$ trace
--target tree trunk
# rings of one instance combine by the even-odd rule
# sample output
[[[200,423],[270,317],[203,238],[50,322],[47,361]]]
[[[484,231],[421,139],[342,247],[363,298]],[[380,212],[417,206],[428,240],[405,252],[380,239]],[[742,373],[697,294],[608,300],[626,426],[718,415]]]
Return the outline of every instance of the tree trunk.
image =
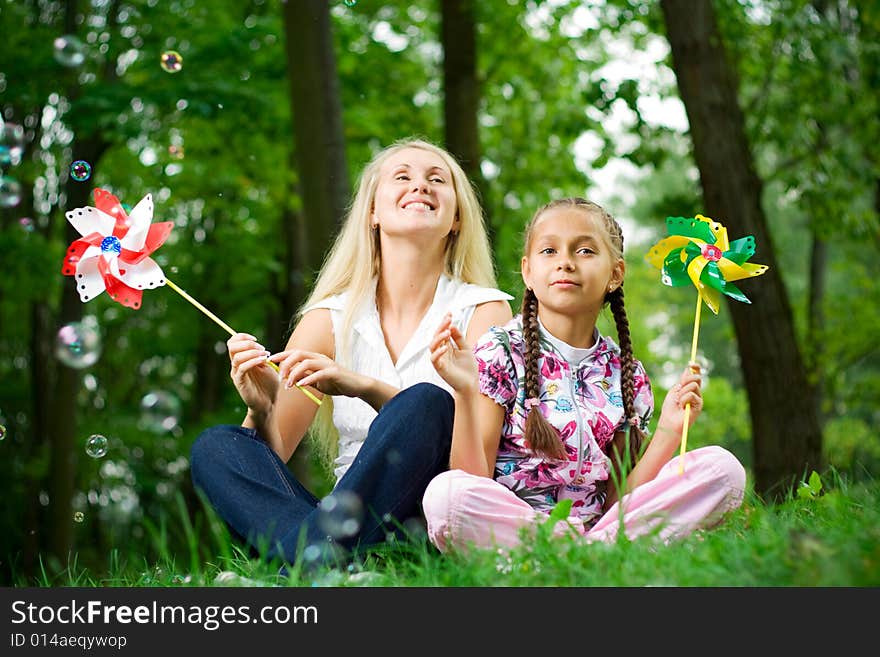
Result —
[[[289,320],[285,340],[293,330],[296,318],[294,314],[307,297],[310,277],[306,275],[309,267],[308,254],[308,229],[302,212],[295,210],[287,205],[282,217],[282,229],[285,248],[284,252],[285,262],[283,284],[283,304],[282,308],[283,316]],[[295,166],[295,152],[291,148],[290,155],[290,164],[291,168]],[[291,195],[299,193],[295,186],[291,184]]]
[[[29,466],[39,459],[46,446],[50,402],[52,363],[50,350],[52,335],[50,324],[51,312],[47,301],[41,300],[30,303],[29,382],[31,400],[29,422],[21,429],[26,435],[26,443],[23,447],[24,462]],[[45,482],[45,472],[41,477],[29,476],[25,483],[23,518],[22,571],[29,576],[34,574],[38,565],[37,556],[40,550],[42,511],[38,495]],[[27,179],[22,186],[20,209],[23,216],[38,217],[34,207],[33,184]],[[32,143],[39,144],[41,132],[41,124],[37,123]],[[43,112],[41,107],[30,112],[29,116],[38,116]],[[34,230],[45,235],[45,230],[35,226]]]
[[[72,504],[79,451],[76,447],[77,431],[77,394],[79,386],[79,370],[57,365],[50,398],[35,394],[35,400],[49,405],[45,408],[35,408],[34,413],[44,413],[49,419],[47,423],[49,451],[49,550],[52,556],[60,560],[60,566],[65,568],[73,537]],[[83,308],[74,284],[67,280],[61,295],[61,303],[56,326],[49,328],[49,333],[44,338],[48,350],[52,348],[55,330],[60,326],[80,320],[83,315]],[[84,159],[96,169],[109,144],[98,132],[85,136],[77,134],[71,144],[71,152],[75,159]],[[83,207],[91,204],[92,183],[73,182],[68,176],[64,186],[67,208]],[[78,28],[78,3],[71,1],[65,7],[65,33],[75,34]],[[59,218],[65,223],[65,247],[81,236],[63,217],[64,207],[55,209],[50,219]],[[81,88],[76,81],[77,72],[68,72],[67,97],[72,101],[79,96]],[[115,67],[106,62],[101,72],[102,82],[107,85],[113,84],[117,78]],[[114,1],[108,9],[108,26],[114,28],[118,21],[118,1]],[[54,234],[50,225],[49,234]]]
[[[282,218],[282,228],[285,247],[285,256],[282,276],[274,278],[282,288],[279,292],[283,303],[281,311],[283,320],[288,322],[286,332],[280,336],[281,321],[277,322],[276,330],[278,350],[284,348],[297,320],[295,314],[300,305],[305,301],[307,292],[303,272],[307,267],[307,252],[305,234],[305,227],[302,214],[287,207]],[[294,452],[288,463],[289,468],[300,482],[312,490],[312,475],[310,467],[311,447],[309,441],[303,440]]]
[[[273,288],[280,301],[280,308],[276,313],[272,313],[269,320],[271,324],[266,334],[275,338],[278,350],[284,347],[296,323],[295,313],[307,297],[307,290],[308,248],[306,236],[306,227],[302,213],[295,210],[288,204],[282,212],[281,225],[283,249],[282,271],[273,277]],[[298,195],[298,188],[291,179],[289,187],[290,198]],[[296,167],[294,148],[289,151],[289,165],[292,169]]]
[[[293,190],[302,198],[302,212],[289,207],[285,208],[283,229],[286,248],[285,310],[292,316],[313,284],[313,274],[320,269],[325,254],[345,214],[351,193],[346,162],[341,103],[329,14],[329,3],[319,0],[304,0],[283,5],[295,149],[291,160],[297,164],[298,186]],[[305,440],[295,452],[288,465],[297,478],[310,488],[309,443]]]
[[[476,31],[473,0],[441,0],[441,37],[444,55],[443,70],[444,92],[444,115],[445,145],[461,164],[465,172],[477,188],[485,214],[490,240],[494,245],[494,233],[489,215],[488,190],[481,168],[481,154],[478,124],[480,85],[477,75],[476,50]]]
[[[66,567],[66,560],[72,544],[72,502],[79,451],[76,447],[77,433],[77,394],[79,387],[80,370],[58,364],[47,408],[35,409],[35,413],[45,413],[48,418],[49,447],[50,451],[49,466],[50,531],[49,546],[51,554],[61,560],[60,566]],[[43,339],[48,340],[49,350],[54,339],[52,331],[63,325],[81,320],[83,316],[83,305],[76,291],[75,283],[66,280],[61,295],[61,305],[56,325]],[[96,167],[107,146],[99,137],[92,137],[85,140],[75,139],[72,145],[75,156],[79,159],[84,159]],[[90,194],[92,189],[90,184],[67,182],[67,203],[70,208],[83,207],[91,204]],[[81,235],[65,220],[65,247]],[[37,401],[43,396],[36,396]]]
[[[226,351],[218,353],[215,346],[218,341],[224,341],[230,337],[213,322],[199,322],[199,337],[196,352],[195,398],[190,413],[189,420],[196,424],[204,416],[218,410],[224,387],[229,384],[229,372],[230,364]],[[206,307],[218,313],[221,317],[226,316],[221,300],[214,296],[212,291],[199,291],[196,295]],[[222,266],[213,261],[206,268],[203,275],[205,280],[223,280]],[[215,231],[208,229],[202,246],[206,252],[211,252],[215,247],[219,247]],[[204,219],[216,225],[219,221],[219,216],[209,216]]]
[[[823,352],[825,325],[823,308],[825,295],[827,263],[827,243],[814,228],[811,234],[811,250],[809,268],[809,301],[808,305],[809,323],[807,342],[809,351],[808,368],[808,373],[813,399],[816,405],[820,426],[824,423],[824,414],[822,410],[822,400],[824,396]]]
[[[30,381],[32,420],[29,424],[26,452],[26,461],[29,465],[39,458],[44,449],[49,432],[48,419],[51,414],[50,385],[52,368],[50,347],[53,333],[50,324],[50,312],[47,302],[35,302],[31,304]],[[37,555],[40,549],[41,527],[41,508],[39,502],[39,491],[44,482],[41,478],[29,477],[25,486],[25,495],[23,555],[22,569],[26,575],[33,575],[37,567]]]
[[[215,348],[215,343],[225,335],[218,336],[215,324],[202,322],[199,332],[200,336],[196,350],[195,400],[191,407],[189,420],[193,423],[199,423],[200,419],[206,415],[214,412],[218,409],[221,392],[221,384],[228,383],[229,365],[228,357],[222,354],[218,354]],[[217,304],[206,306],[212,308]]]
[[[710,0],[661,0],[679,90],[689,119],[696,163],[699,169],[706,213],[726,225],[732,238],[753,235],[759,248],[754,259],[770,268],[758,281],[743,286],[754,305],[732,302],[726,304],[732,315],[750,407],[753,436],[755,491],[762,495],[780,500],[803,475],[822,468],[822,435],[804,364],[796,339],[793,317],[761,203],[762,183],[755,171],[737,98],[737,82],[734,70],[728,63]]]
[[[350,192],[345,153],[341,103],[329,15],[329,4],[323,0],[302,0],[283,4],[292,115],[299,180],[308,249],[308,267],[314,271],[319,270],[325,253],[346,210]]]

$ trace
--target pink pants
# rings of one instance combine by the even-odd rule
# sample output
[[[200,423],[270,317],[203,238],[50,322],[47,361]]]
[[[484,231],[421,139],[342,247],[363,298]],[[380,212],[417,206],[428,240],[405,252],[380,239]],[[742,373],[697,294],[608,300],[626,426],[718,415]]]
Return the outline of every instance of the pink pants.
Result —
[[[698,529],[716,526],[725,514],[741,505],[745,486],[745,470],[735,456],[719,446],[709,446],[686,452],[684,474],[679,473],[680,457],[672,458],[660,471],[654,479],[641,485],[615,504],[588,530],[575,515],[557,524],[554,534],[574,530],[588,541],[614,542],[622,524],[629,539],[655,532],[663,542],[682,537]],[[537,511],[506,487],[492,479],[452,469],[439,475],[428,484],[423,500],[429,539],[439,550],[517,546],[522,540],[522,529],[547,519],[547,514]]]

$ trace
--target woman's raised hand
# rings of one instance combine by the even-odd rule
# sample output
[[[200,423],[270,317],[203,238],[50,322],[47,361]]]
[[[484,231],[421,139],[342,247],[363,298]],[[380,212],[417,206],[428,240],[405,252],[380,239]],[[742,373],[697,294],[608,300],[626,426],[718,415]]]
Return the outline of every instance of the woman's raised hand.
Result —
[[[291,388],[295,385],[302,386],[311,386],[326,395],[337,395],[353,397],[361,397],[368,384],[367,378],[340,366],[326,354],[298,349],[291,349],[274,354],[269,358],[280,365],[280,378],[286,388]]]
[[[470,347],[466,343],[458,328],[451,324],[451,314],[447,313],[437,330],[429,345],[432,363],[436,371],[453,389],[459,392],[472,392],[478,390],[478,367]]]
[[[280,384],[278,373],[267,363],[270,352],[257,342],[256,337],[243,333],[236,333],[226,341],[231,364],[231,378],[242,399],[251,411],[261,416],[266,416],[271,413]]]

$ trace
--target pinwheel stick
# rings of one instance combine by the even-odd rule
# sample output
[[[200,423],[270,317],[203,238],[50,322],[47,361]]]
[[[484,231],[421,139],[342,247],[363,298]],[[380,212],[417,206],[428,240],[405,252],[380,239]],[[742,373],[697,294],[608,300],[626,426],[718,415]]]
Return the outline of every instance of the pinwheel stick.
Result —
[[[236,333],[233,329],[186,292],[166,277],[165,283],[201,311],[232,336]],[[322,401],[304,387],[297,386],[303,393],[318,405],[320,406]],[[268,364],[277,371],[280,371],[279,365],[269,360]]]
[[[698,292],[696,305],[694,326],[690,359],[691,364],[696,363],[698,337],[702,303],[703,303],[702,295]],[[683,474],[684,470],[684,456],[686,451],[690,411],[691,406],[689,401],[685,407],[684,419],[683,423],[680,450],[680,461],[679,474]]]

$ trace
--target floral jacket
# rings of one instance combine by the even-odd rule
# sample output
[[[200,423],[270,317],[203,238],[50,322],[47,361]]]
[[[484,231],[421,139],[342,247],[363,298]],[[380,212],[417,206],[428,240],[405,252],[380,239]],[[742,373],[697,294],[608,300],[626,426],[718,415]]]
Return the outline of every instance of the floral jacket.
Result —
[[[607,454],[613,435],[625,425],[620,383],[620,348],[611,338],[599,336],[595,349],[576,365],[570,364],[541,329],[538,337],[542,354],[539,358],[540,386],[540,411],[556,429],[564,442],[568,458],[564,460],[549,459],[535,455],[525,444],[525,384],[524,342],[521,316],[517,315],[503,327],[493,326],[473,347],[479,370],[479,384],[481,392],[503,406],[506,411],[493,477],[537,510],[548,513],[561,499],[573,499],[572,514],[580,518],[588,528],[600,517],[605,494],[597,483],[609,479],[610,461]],[[635,411],[640,419],[640,429],[645,430],[655,407],[650,383],[642,364],[636,360],[635,395]]]

